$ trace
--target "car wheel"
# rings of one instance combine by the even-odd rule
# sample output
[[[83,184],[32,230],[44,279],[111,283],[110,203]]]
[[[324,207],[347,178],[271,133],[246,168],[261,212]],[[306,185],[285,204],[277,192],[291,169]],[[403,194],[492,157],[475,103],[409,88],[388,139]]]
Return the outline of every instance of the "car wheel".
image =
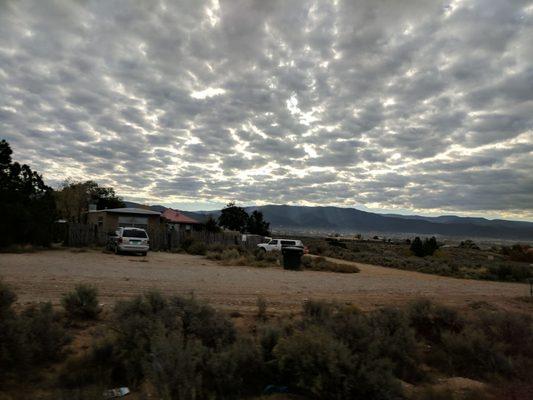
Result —
[[[266,248],[262,247],[261,249],[265,254],[267,252]]]

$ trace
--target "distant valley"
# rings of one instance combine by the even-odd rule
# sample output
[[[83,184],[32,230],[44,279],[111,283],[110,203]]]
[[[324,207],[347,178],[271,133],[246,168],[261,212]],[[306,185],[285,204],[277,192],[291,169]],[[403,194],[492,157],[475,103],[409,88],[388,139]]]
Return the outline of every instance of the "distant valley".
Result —
[[[280,205],[265,205],[267,206],[245,207],[248,212],[255,210],[263,212],[265,219],[271,223],[271,228],[276,231],[350,234],[363,233],[375,233],[403,235],[411,234],[459,237],[486,238],[529,241],[533,241],[533,223],[527,222],[451,216],[430,217],[372,213],[351,208],[329,207],[315,207]],[[204,220],[210,215],[218,217],[220,210],[192,212],[184,211],[183,213],[199,220]],[[155,205],[149,208],[158,211],[164,211],[165,206]],[[130,202],[126,202],[128,207],[136,207],[140,204]]]

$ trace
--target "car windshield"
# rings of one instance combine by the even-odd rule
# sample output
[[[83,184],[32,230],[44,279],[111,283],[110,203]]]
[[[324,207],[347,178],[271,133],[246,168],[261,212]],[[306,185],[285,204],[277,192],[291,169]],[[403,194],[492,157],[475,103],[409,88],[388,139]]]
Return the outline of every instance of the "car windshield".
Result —
[[[146,238],[147,236],[145,231],[141,230],[137,230],[127,229],[128,230],[124,230],[123,237],[138,238]]]

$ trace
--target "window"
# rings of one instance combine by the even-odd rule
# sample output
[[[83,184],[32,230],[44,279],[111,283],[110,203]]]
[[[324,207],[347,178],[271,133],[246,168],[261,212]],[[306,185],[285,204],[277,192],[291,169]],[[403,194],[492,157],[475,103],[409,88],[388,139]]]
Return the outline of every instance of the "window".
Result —
[[[286,240],[282,240],[281,243],[282,246],[295,246],[296,242],[294,241]]]
[[[136,238],[147,238],[146,232],[142,230],[125,229],[123,233],[123,237]]]
[[[267,244],[272,245],[277,245],[278,243],[278,241],[276,240],[272,240]]]

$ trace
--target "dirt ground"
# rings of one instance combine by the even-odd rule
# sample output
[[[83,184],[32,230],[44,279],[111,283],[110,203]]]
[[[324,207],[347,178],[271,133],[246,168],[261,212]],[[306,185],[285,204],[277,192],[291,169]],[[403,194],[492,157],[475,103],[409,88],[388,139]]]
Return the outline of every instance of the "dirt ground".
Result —
[[[200,256],[152,252],[146,257],[131,255],[118,256],[95,250],[80,251],[64,249],[22,254],[0,254],[0,278],[16,290],[19,304],[40,301],[50,301],[58,305],[62,294],[72,290],[77,283],[91,283],[98,287],[101,301],[107,308],[118,300],[125,299],[152,289],[157,289],[166,294],[188,295],[192,293],[198,298],[206,300],[217,308],[250,312],[255,310],[258,295],[267,299],[270,311],[286,312],[299,310],[303,301],[310,299],[334,300],[353,304],[365,310],[386,305],[397,305],[418,297],[427,297],[445,304],[463,306],[489,303],[500,308],[517,310],[529,313],[533,312],[533,302],[524,301],[529,295],[529,286],[524,284],[465,280],[355,263],[362,271],[356,274],[304,271],[287,271],[280,268],[270,268],[266,269],[234,266],[221,266]]]

